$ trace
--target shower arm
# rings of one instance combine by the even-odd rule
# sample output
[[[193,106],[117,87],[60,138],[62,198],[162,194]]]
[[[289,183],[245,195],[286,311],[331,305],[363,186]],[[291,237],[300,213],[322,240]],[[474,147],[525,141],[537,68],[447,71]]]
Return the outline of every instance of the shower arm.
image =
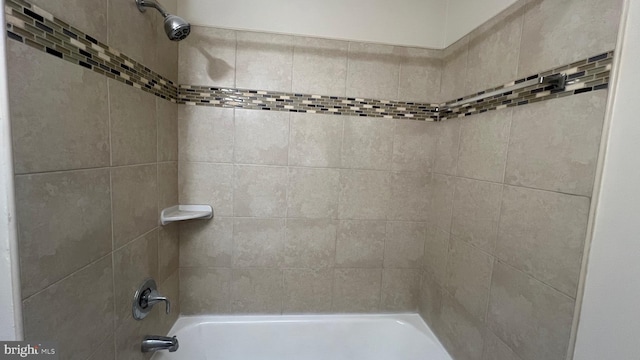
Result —
[[[140,12],[145,12],[147,7],[155,8],[157,10],[162,14],[165,18],[170,15],[161,5],[154,0],[136,0],[137,5]]]

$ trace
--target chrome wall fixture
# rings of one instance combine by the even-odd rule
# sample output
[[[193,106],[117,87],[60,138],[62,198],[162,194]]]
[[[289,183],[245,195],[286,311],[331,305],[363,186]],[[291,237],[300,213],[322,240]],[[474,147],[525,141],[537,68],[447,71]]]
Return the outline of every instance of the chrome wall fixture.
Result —
[[[530,86],[547,84],[553,86],[553,90],[564,89],[566,84],[567,78],[566,74],[555,74],[553,75],[543,76],[518,83],[512,86],[505,87],[500,89],[484,93],[475,97],[458,101],[453,103],[445,104],[450,109],[456,107],[474,103],[481,100],[504,94],[510,92],[525,88]]]
[[[136,3],[140,12],[145,12],[147,7],[154,8],[160,12],[164,18],[164,28],[166,33],[170,40],[175,41],[180,41],[185,39],[190,34],[191,28],[190,24],[183,19],[175,15],[169,13],[158,3],[154,0],[136,0]]]

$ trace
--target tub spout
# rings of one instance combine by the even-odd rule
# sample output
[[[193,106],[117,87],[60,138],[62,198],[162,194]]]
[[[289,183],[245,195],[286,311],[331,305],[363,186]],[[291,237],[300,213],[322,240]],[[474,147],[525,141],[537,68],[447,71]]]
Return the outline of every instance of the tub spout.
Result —
[[[174,352],[178,350],[179,346],[178,340],[175,336],[171,337],[157,336],[146,336],[142,342],[141,349],[142,352],[153,352],[161,350],[169,350],[169,352]]]

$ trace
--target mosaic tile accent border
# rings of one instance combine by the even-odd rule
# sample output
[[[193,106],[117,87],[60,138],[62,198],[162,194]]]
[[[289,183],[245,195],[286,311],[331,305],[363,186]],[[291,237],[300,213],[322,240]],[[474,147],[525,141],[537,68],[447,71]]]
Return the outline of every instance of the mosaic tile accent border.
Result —
[[[180,85],[178,104],[224,107],[231,107],[247,109],[296,112],[301,113],[319,113],[337,115],[387,118],[394,119],[409,119],[427,121],[438,121],[438,112],[439,108],[437,104],[427,104],[419,103],[330,96],[300,94],[294,93],[272,92],[253,90],[246,90],[200,86]]]
[[[100,74],[145,91],[175,103],[177,95],[177,87],[173,82],[127,56],[53,16],[45,10],[21,0],[5,0],[6,29],[8,38],[22,43],[72,63],[86,68]]]
[[[441,120],[463,117],[504,108],[524,105],[547,100],[608,88],[614,53],[612,51],[595,56],[567,65],[517,80],[499,87],[489,89],[441,104],[439,115]],[[555,89],[547,84],[539,84],[476,101],[472,103],[455,107],[451,107],[447,105],[475,97],[493,91],[508,88],[522,82],[544,76],[554,75],[564,73],[567,77],[566,87],[562,89]]]
[[[614,53],[612,51],[521,79],[508,84],[440,104],[435,104],[291,93],[256,90],[187,85],[178,85],[127,56],[55,17],[46,11],[23,0],[5,0],[7,37],[100,74],[179,104],[275,111],[416,120],[421,121],[437,121],[468,116],[494,110],[528,104],[608,88]],[[504,89],[527,80],[560,73],[567,74],[567,87],[562,90],[554,90],[550,85],[535,85],[452,108],[448,105],[496,90]]]

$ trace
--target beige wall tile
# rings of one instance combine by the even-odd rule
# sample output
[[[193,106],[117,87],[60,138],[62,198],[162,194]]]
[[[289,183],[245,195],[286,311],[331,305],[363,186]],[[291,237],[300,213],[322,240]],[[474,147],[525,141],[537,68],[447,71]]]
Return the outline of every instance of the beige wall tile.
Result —
[[[180,224],[180,267],[231,267],[233,250],[233,219],[227,218],[214,217],[214,219],[207,221],[193,221]]]
[[[157,282],[162,283],[166,281],[173,274],[178,270],[180,257],[179,254],[180,247],[179,230],[179,224],[173,223],[159,228],[158,247],[158,273]]]
[[[457,175],[470,178],[498,182],[503,182],[506,161],[512,112],[511,108],[480,114],[463,121],[461,125]]]
[[[444,175],[437,174],[433,174],[431,185],[431,192],[429,219],[429,224],[442,230],[449,232],[451,228],[453,203],[456,178]]]
[[[367,169],[388,170],[391,168],[391,160],[393,153],[394,130],[395,122],[389,119],[354,117],[345,117],[344,122],[344,135],[342,151],[342,167],[349,168]]]
[[[152,278],[158,282],[158,243],[159,231],[156,229],[136,239],[113,253],[114,277],[115,311],[116,329],[130,328],[135,321],[132,317],[131,312],[132,303],[131,305],[132,296],[145,279]],[[163,304],[159,304],[157,309],[153,310],[164,313]],[[157,290],[162,294],[162,289]]]
[[[438,130],[437,134],[435,163],[434,164],[434,173],[450,175],[456,175],[458,163],[458,156],[460,140],[460,129],[462,122],[466,119],[451,119],[437,124]]]
[[[30,3],[39,7],[50,13],[56,17],[74,26],[102,42],[106,43],[107,39],[107,2],[100,0],[91,0],[78,2],[74,0],[65,0],[53,2],[49,0],[31,0]]]
[[[622,5],[622,0],[604,1],[593,0],[575,1],[529,0],[527,6],[524,22],[519,69],[519,77],[530,75],[588,57],[612,50],[615,46]]]
[[[154,70],[158,69],[156,56],[157,32],[156,26],[161,26],[158,23],[161,18],[154,13],[153,10],[142,13],[139,11],[134,1],[124,0],[110,0],[108,3],[108,33],[109,45],[137,61]]]
[[[15,191],[18,223],[22,294],[23,298],[30,296],[88,264],[109,253],[112,248],[111,215],[111,196],[108,169],[15,176]]]
[[[284,246],[284,266],[292,268],[325,268],[334,266],[336,250],[336,241],[337,221],[326,219],[287,219],[286,224],[286,238]]]
[[[87,360],[116,360],[115,345],[115,341],[113,337],[109,337],[101,344]]]
[[[418,303],[419,299],[421,274],[422,270],[418,269],[383,269],[380,309],[381,311],[394,312],[415,312],[418,307]]]
[[[459,98],[468,94],[466,87],[467,66],[469,42],[469,36],[467,35],[445,49],[442,54],[443,67],[442,74],[441,84],[440,101],[450,101]]]
[[[349,42],[349,52],[346,94],[352,97],[394,100],[398,99],[399,72],[400,70],[400,59],[394,46],[363,43]]]
[[[157,178],[157,165],[146,165],[116,168],[111,169],[112,205],[114,248],[118,248],[156,227],[158,223],[158,201]]]
[[[516,108],[514,112],[505,182],[516,185],[587,196],[592,194],[607,97],[607,91],[597,91],[538,103]]]
[[[235,313],[253,313],[280,314],[282,311],[283,293],[283,274],[281,270],[273,269],[236,269],[232,271],[231,288],[231,310]]]
[[[576,294],[589,211],[589,198],[507,186],[504,190],[502,209],[496,252],[497,257],[572,297]]]
[[[333,312],[343,313],[354,312],[358,313],[375,312],[379,310],[382,270],[380,269],[335,269],[334,276],[333,300],[332,304]]]
[[[574,301],[564,295],[517,270],[499,262],[496,265],[493,277],[491,295],[487,319],[488,327],[520,356],[524,359],[563,359],[567,351],[571,330],[574,307]]]
[[[236,31],[196,26],[192,26],[192,31],[188,38],[179,43],[179,63],[178,68],[180,84],[207,85],[226,87],[235,87],[236,45]]]
[[[455,238],[466,242],[480,249],[489,253],[493,253],[496,242],[502,197],[503,186],[498,184],[460,178],[456,180],[455,194],[453,206],[451,233]]]
[[[436,282],[441,285],[446,284],[446,279],[447,261],[449,253],[450,234],[446,231],[433,227],[428,227],[426,237],[424,256],[423,268],[428,275]]]
[[[179,181],[178,177],[179,173],[178,162],[167,162],[163,163],[158,163],[158,211],[161,212],[162,210],[179,204]]]
[[[437,138],[436,133],[438,124],[427,122],[411,120],[395,120],[395,126],[392,161],[392,170],[397,171],[413,171],[426,173],[431,171],[434,163]]]
[[[287,179],[287,167],[240,166],[235,166],[235,184],[233,196],[234,204],[234,216],[284,217],[285,217],[287,206],[286,201]]]
[[[515,80],[517,75],[522,30],[526,0],[519,0],[498,15],[470,33],[467,76],[466,77],[467,85],[466,89],[469,94],[502,85]]]
[[[340,179],[341,189],[339,201],[339,219],[347,220],[348,219],[385,219],[388,211],[390,192],[390,174],[386,172],[370,171],[341,170],[341,174]]]
[[[432,329],[435,333],[437,330],[436,325],[440,323],[440,317],[442,301],[442,287],[435,281],[431,275],[426,272],[423,272],[421,281],[421,285],[418,309],[419,314]]]
[[[158,138],[157,143],[158,148],[157,152],[158,156],[158,161],[177,161],[179,149],[178,146],[179,139],[178,116],[178,105],[166,100],[160,98],[156,98],[157,130],[157,134]]]
[[[89,357],[97,347],[113,335],[114,317],[113,273],[111,256],[106,256],[39,293],[23,301],[24,325],[24,336],[26,341],[40,341],[44,340],[57,342],[58,355],[66,359],[84,359]],[[86,296],[87,289],[91,289],[91,296]]]
[[[214,107],[179,105],[179,154],[180,160],[225,163],[233,162],[234,140],[234,110]]]
[[[443,293],[442,307],[438,327],[439,339],[443,344],[453,358],[457,360],[481,360],[483,351],[485,327],[483,323],[465,310],[466,309],[447,293]]]
[[[391,193],[389,205],[388,220],[425,221],[428,219],[429,207],[429,202],[431,187],[431,176],[425,175],[420,173],[402,172],[394,172],[390,174],[391,180]]]
[[[333,269],[284,269],[284,284],[283,313],[331,313],[332,297]]]
[[[347,69],[348,42],[344,41],[331,40],[297,36],[293,38],[294,49],[293,60],[292,91],[297,93],[340,96],[345,96]]]
[[[521,358],[512,351],[506,344],[490,331],[486,331],[485,336],[485,340],[483,360],[521,360]]]
[[[234,226],[233,241],[234,245],[232,262],[234,267],[271,268],[279,268],[283,265],[284,259],[285,231],[285,221],[282,219],[234,219]]]
[[[445,288],[457,302],[467,310],[467,312],[482,322],[485,318],[489,293],[492,272],[494,260],[493,257],[463,242],[455,240],[450,241],[450,245],[447,268],[447,278]]]
[[[336,257],[336,266],[348,268],[382,268],[384,251],[384,245],[386,237],[386,227],[385,222],[379,221],[340,221],[337,232]]]
[[[109,80],[110,124],[112,155],[112,166],[149,163],[157,161],[158,145],[156,111],[156,99],[153,95],[114,80]]]
[[[343,116],[336,116],[305,114],[291,114],[290,123],[289,165],[296,166],[337,167],[341,166],[341,156],[343,133]]]
[[[426,223],[401,222],[388,222],[384,256],[384,268],[413,268],[417,269],[422,267],[426,233]]]
[[[318,218],[336,218],[338,214],[338,200],[340,185],[340,171],[335,169],[289,168],[289,172],[287,200],[288,204],[287,209],[287,217]]]
[[[237,31],[236,87],[247,89],[255,89],[290,92],[291,88],[293,56],[293,36],[251,32]]]
[[[11,117],[15,173],[25,173],[99,167],[108,166],[110,157],[109,136],[109,115],[107,81],[105,77],[51,56],[45,53],[11,40],[7,45],[8,79],[10,89],[9,98]],[[34,86],[34,84],[46,84],[46,86]]]
[[[287,165],[288,161],[289,127],[289,114],[285,112],[275,112],[237,109],[235,112],[235,143],[234,147],[235,159],[236,163],[253,164]]]
[[[234,169],[232,165],[227,165],[200,163],[180,162],[179,167],[179,196],[181,204],[208,204],[212,206],[216,216],[233,216],[233,199]]]
[[[180,267],[180,298],[181,314],[187,315],[206,314],[224,314],[231,312],[230,302],[231,269],[221,268],[189,267]]]
[[[400,74],[398,100],[404,101],[433,103],[439,101],[440,95],[440,86],[442,67],[441,52],[437,50],[402,47],[397,47],[396,50],[400,57]]]

